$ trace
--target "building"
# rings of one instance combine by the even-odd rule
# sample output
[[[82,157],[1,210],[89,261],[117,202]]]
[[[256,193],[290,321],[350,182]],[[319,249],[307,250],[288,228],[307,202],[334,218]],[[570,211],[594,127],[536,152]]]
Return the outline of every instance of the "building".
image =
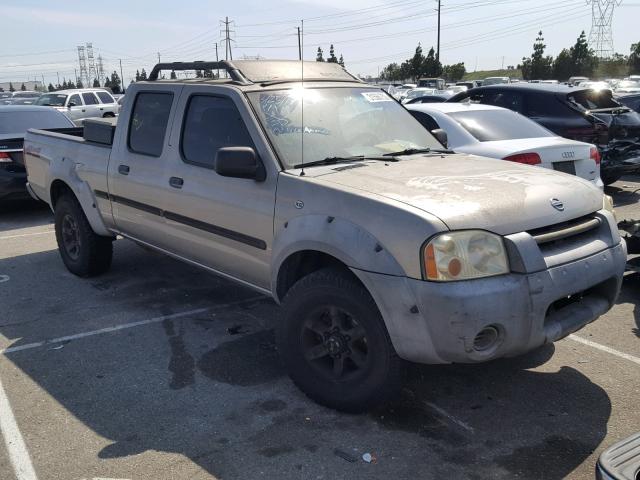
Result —
[[[26,90],[30,90],[30,91],[42,88],[42,81],[14,81],[12,82],[0,82],[0,88],[4,91],[10,91],[10,84],[12,84],[15,91],[20,90],[23,83],[24,83]]]

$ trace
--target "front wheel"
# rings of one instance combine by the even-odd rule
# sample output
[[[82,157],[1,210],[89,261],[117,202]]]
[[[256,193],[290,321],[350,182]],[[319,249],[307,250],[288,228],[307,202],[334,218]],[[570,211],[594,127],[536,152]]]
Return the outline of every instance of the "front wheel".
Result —
[[[89,277],[98,275],[107,271],[111,265],[113,248],[112,243],[114,238],[97,235],[92,229],[78,201],[71,194],[66,194],[59,199],[55,206],[55,230],[59,251],[63,261],[68,270],[76,275],[83,277]]]
[[[312,273],[298,281],[290,290],[283,301],[284,315],[277,332],[278,349],[292,380],[311,399],[325,406],[348,412],[362,412],[385,402],[399,389],[401,382],[401,362],[392,345],[381,315],[370,294],[350,273],[328,267]]]

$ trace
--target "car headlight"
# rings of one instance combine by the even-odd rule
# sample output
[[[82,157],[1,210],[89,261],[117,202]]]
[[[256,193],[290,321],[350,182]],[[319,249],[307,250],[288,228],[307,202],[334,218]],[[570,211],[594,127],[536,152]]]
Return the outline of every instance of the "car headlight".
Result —
[[[454,281],[478,278],[504,274],[509,272],[509,267],[503,239],[499,236],[489,232],[476,230],[443,233],[433,237],[424,247],[423,255],[424,275],[425,280],[440,281]]]
[[[617,216],[615,212],[613,204],[613,200],[611,196],[605,194],[604,196],[603,194],[603,209],[609,211],[613,216],[616,222],[617,222]]]

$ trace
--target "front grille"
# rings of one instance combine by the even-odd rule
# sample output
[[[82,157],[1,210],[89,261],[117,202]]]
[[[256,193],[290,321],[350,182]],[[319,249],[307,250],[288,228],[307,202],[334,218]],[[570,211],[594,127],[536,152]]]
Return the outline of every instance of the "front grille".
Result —
[[[599,227],[601,223],[601,219],[592,214],[575,219],[550,226],[527,231],[539,245],[560,241],[584,234]]]

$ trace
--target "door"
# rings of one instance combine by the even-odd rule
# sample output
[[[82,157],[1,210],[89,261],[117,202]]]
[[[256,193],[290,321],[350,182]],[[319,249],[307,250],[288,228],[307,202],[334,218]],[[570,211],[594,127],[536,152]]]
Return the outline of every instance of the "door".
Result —
[[[175,128],[172,134],[172,143],[179,146],[180,155],[173,156],[165,178],[167,235],[171,239],[173,251],[218,271],[266,290],[270,289],[270,256],[273,233],[273,218],[277,177],[278,171],[266,143],[256,127],[244,96],[235,90],[209,86],[204,93],[199,86],[185,86],[178,111],[185,113],[181,129]],[[216,152],[220,147],[243,146],[253,148],[264,163],[267,174],[265,182],[219,176],[213,169]]]
[[[68,110],[67,114],[70,119],[74,122],[82,118],[86,115],[85,107],[80,95],[78,94],[72,94],[69,98],[67,104]]]
[[[85,92],[81,94],[85,105],[85,114],[83,118],[101,117],[100,107],[99,102],[97,98],[94,93],[90,92]]]
[[[127,131],[118,136],[113,148],[109,166],[109,192],[112,203],[114,220],[118,230],[124,234],[162,248],[166,247],[163,234],[164,222],[162,215],[164,204],[165,169],[169,158],[177,153],[168,144],[169,131],[174,104],[179,92],[149,87],[149,91],[141,91],[137,92],[129,117],[129,121]]]

